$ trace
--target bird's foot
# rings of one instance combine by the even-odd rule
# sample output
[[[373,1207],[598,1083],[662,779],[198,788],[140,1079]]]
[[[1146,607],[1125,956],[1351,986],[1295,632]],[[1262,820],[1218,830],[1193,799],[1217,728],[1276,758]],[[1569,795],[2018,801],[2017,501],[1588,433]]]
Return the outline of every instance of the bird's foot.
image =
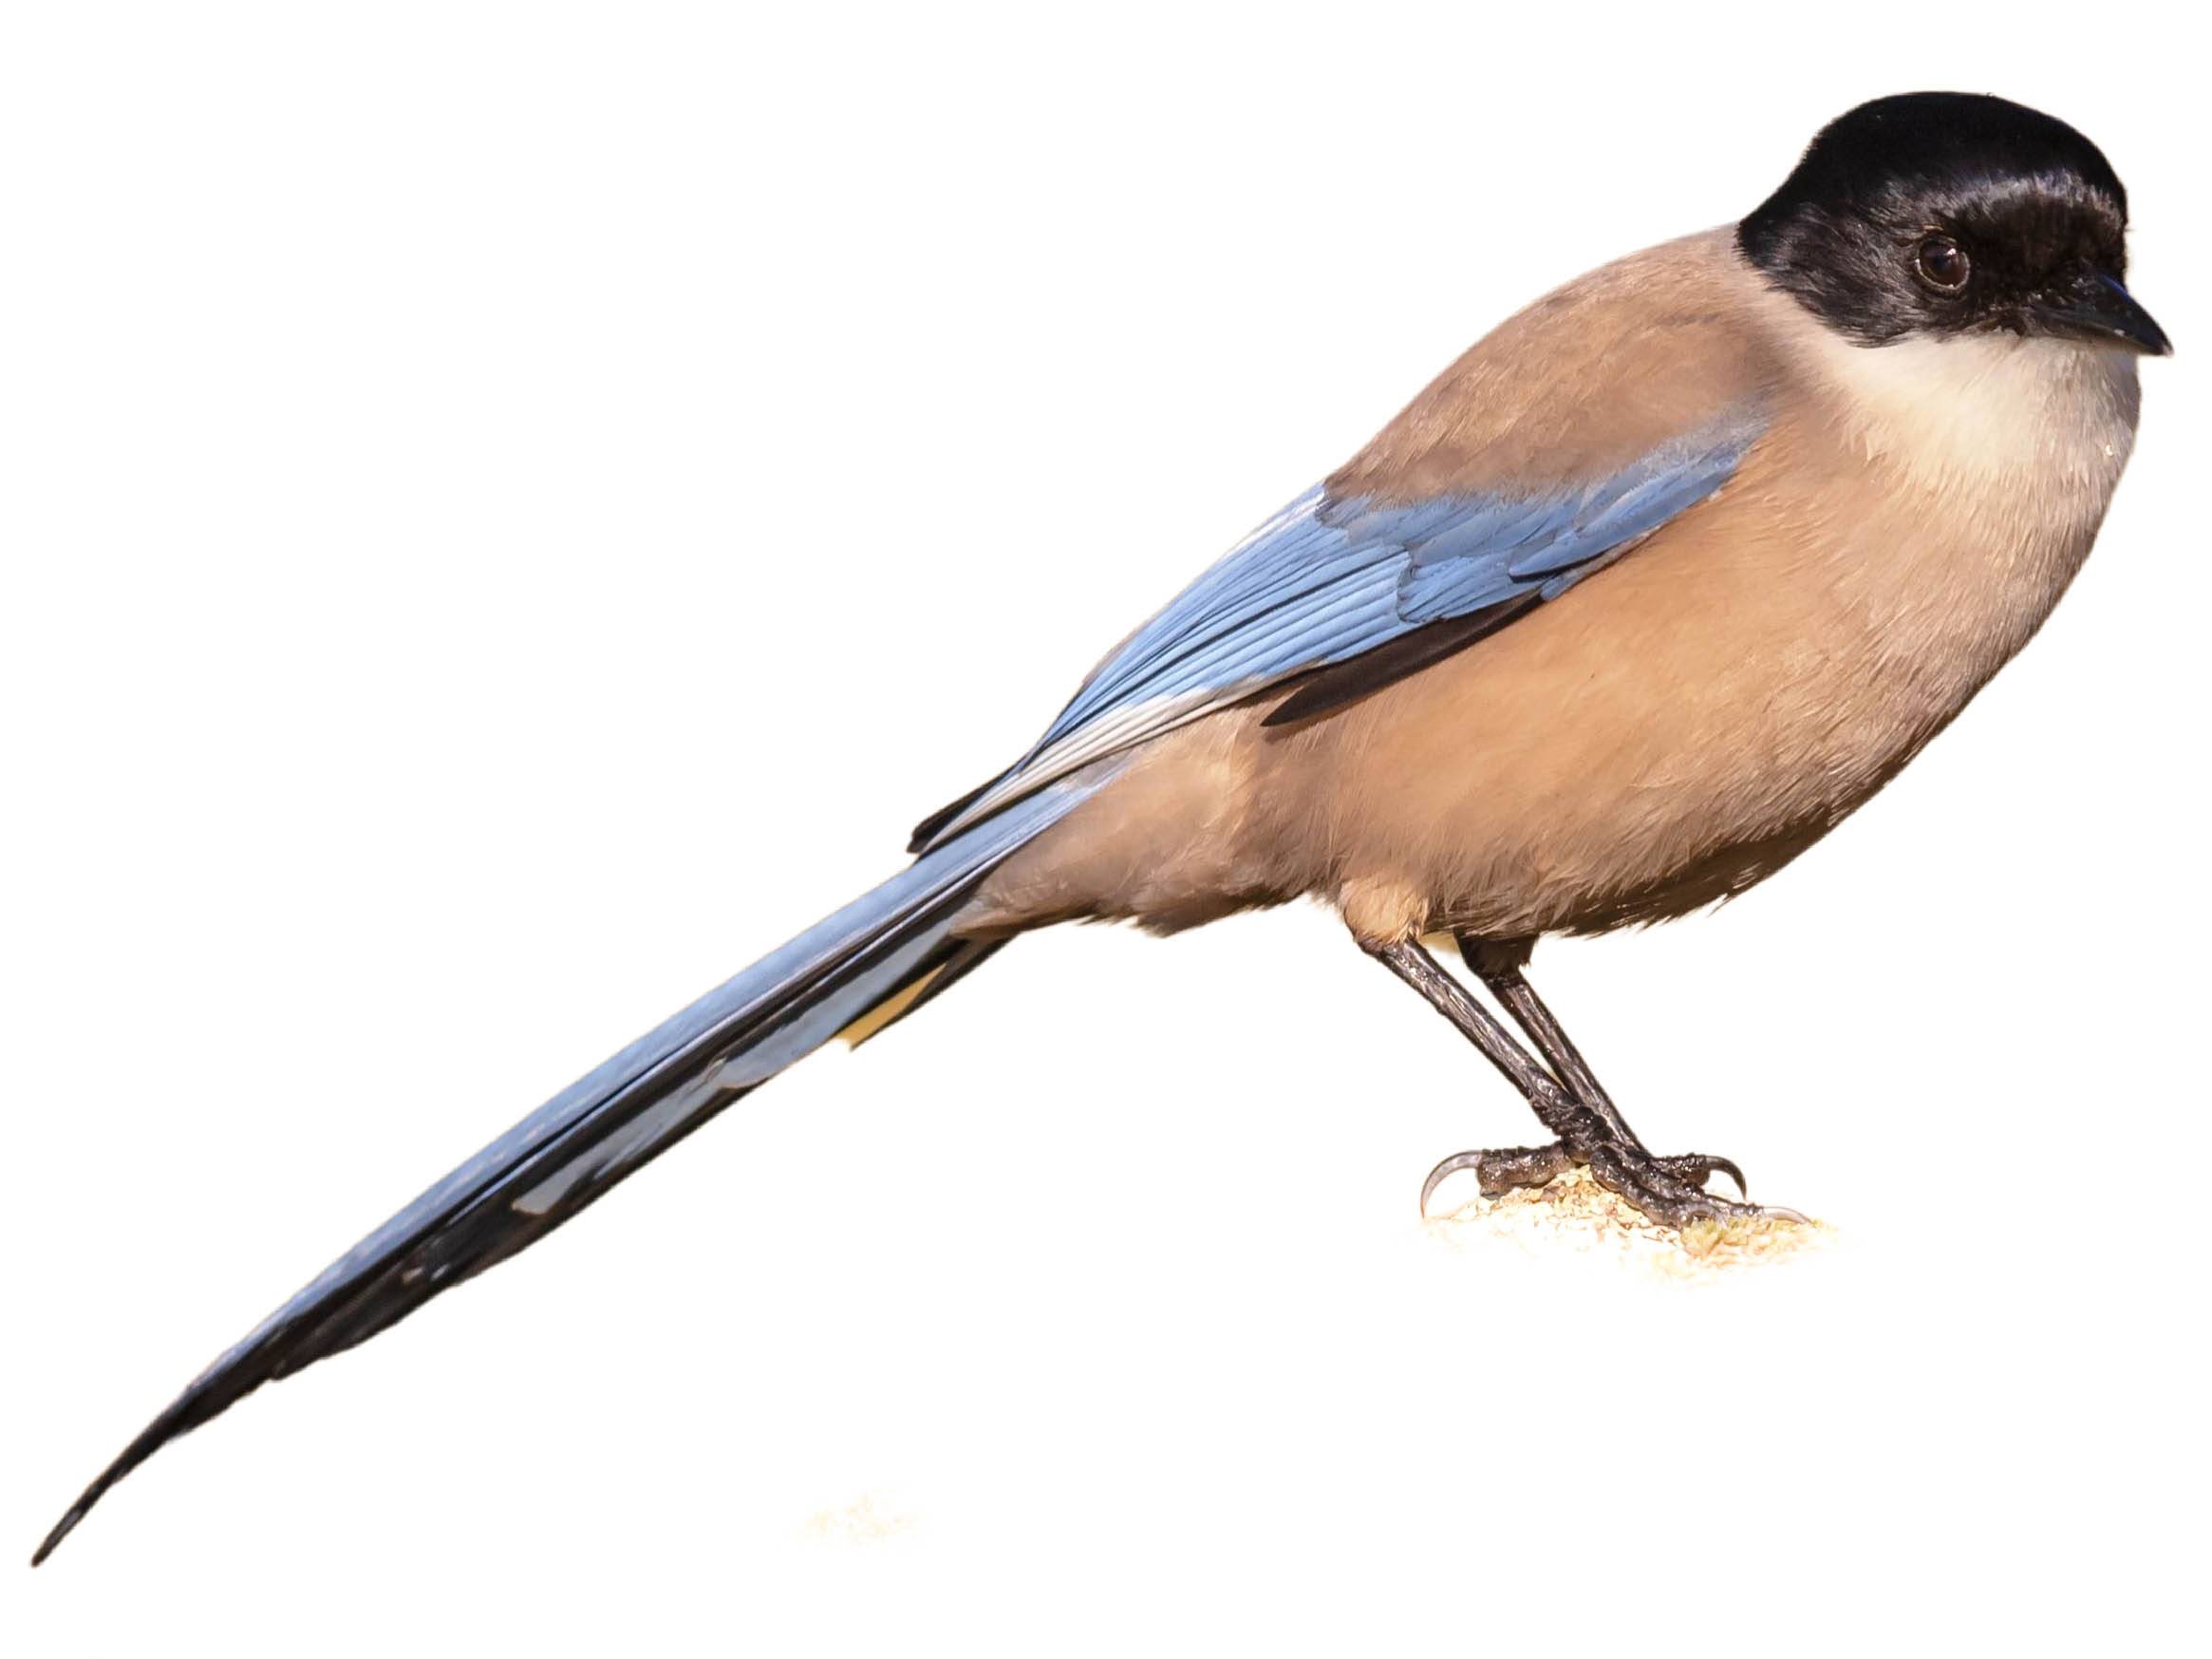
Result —
[[[1517,1187],[1541,1187],[1577,1165],[1586,1166],[1594,1179],[1656,1222],[1679,1229],[1700,1219],[1762,1218],[1805,1222],[1808,1218],[1793,1210],[1724,1197],[1705,1192],[1704,1183],[1713,1173],[1725,1174],[1743,1195],[1749,1192],[1739,1168],[1729,1159],[1700,1153],[1659,1157],[1612,1139],[1593,1125],[1594,1132],[1573,1134],[1543,1146],[1463,1152],[1439,1161],[1423,1184],[1419,1204],[1424,1215],[1434,1191],[1449,1176],[1467,1169],[1475,1172],[1482,1193],[1494,1197]]]

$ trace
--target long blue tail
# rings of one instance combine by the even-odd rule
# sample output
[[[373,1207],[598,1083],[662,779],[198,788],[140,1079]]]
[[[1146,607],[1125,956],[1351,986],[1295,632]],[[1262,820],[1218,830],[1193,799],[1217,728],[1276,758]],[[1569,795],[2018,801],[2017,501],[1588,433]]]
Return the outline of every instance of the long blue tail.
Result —
[[[528,1247],[741,1096],[769,1080],[937,968],[946,979],[970,966],[980,949],[952,939],[949,919],[991,869],[1096,790],[1105,778],[1097,772],[1049,787],[926,854],[904,871],[695,1002],[588,1074],[441,1180],[366,1237],[208,1367],[97,1477],[40,1545],[31,1564],[42,1562],[108,1489],[169,1441],[214,1418],[258,1386],[368,1339],[442,1291]]]

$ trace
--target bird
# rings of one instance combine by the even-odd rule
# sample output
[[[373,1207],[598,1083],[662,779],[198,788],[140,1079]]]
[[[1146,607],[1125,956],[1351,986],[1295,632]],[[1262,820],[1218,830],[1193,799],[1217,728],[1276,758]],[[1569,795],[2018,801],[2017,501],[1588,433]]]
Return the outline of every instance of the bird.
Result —
[[[1305,897],[1336,909],[1355,944],[1450,1021],[1528,1103],[1543,1131],[1535,1144],[1454,1153],[1430,1171],[1419,1200],[1463,1170],[1494,1195],[1581,1170],[1657,1223],[1802,1216],[1754,1202],[1732,1159],[1648,1149],[1526,975],[1537,941],[1672,919],[1734,897],[1788,865],[1897,775],[2035,632],[2084,563],[2129,455],[2139,417],[2139,359],[2169,353],[2168,338],[2127,289],[2128,196],[2101,150],[2055,117],[1984,93],[1916,92],[1866,102],[1821,128],[1775,191],[1740,219],[1620,258],[1536,300],[1458,357],[1341,468],[1288,503],[1106,654],[1025,754],[915,827],[904,869],[633,1042],[426,1190],[216,1359],[89,1484],[36,1550],[42,1562],[103,1494],[154,1452],[265,1384],[371,1338],[441,1292],[526,1249],[739,1099],[840,1035],[858,1045],[929,1005],[1031,930],[1072,920],[1125,921],[1162,934]]]

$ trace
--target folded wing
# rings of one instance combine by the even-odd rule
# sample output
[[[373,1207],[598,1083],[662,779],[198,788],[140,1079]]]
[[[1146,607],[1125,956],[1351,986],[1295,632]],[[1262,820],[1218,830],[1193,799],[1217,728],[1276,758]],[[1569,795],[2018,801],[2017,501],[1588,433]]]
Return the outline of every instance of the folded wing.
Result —
[[[1757,406],[1743,404],[1598,480],[1521,496],[1470,492],[1402,502],[1314,487],[1254,532],[1110,654],[1021,762],[916,827],[911,850],[923,851],[1072,771],[1293,678],[1346,664],[1425,633],[1453,649],[1564,593],[1724,485],[1765,427]],[[1416,667],[1434,656],[1400,653]]]

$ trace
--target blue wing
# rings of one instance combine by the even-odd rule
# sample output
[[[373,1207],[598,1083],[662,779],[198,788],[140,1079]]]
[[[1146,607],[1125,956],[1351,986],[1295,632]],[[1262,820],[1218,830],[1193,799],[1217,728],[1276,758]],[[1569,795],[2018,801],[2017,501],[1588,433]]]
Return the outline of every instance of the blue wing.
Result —
[[[1741,407],[1594,482],[1516,498],[1489,494],[1452,495],[1404,505],[1311,489],[1247,537],[1111,653],[1021,762],[916,831],[916,850],[931,845],[1054,780],[1295,676],[1340,665],[1439,622],[1515,612],[1553,599],[1728,481],[1766,424],[1757,408]]]

